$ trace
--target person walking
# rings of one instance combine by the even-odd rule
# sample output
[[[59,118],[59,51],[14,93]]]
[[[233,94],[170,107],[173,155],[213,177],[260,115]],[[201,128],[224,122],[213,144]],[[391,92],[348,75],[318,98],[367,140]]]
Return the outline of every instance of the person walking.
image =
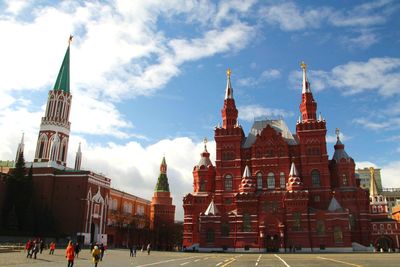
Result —
[[[133,256],[136,257],[136,249],[137,251],[136,245],[133,245]]]
[[[72,241],[69,241],[69,243],[66,249],[66,256],[68,263],[67,267],[73,267],[74,263],[74,247]]]
[[[133,245],[130,244],[129,247],[130,253],[130,257],[133,257]]]
[[[26,252],[27,250],[27,254],[26,258],[31,257],[31,251],[33,247],[33,244],[31,240],[28,240],[25,246]]]
[[[98,246],[94,246],[93,250],[92,251],[92,255],[93,259],[94,267],[98,267],[97,266],[100,260],[101,255],[101,251]]]
[[[149,256],[150,254],[151,248],[151,244],[149,243],[147,246],[147,252]]]
[[[54,254],[55,246],[56,248],[55,242],[51,242],[49,246],[49,255],[54,255]]]
[[[45,246],[45,245],[43,240],[40,240],[40,254],[42,254],[43,250]]]
[[[75,245],[75,255],[78,259],[79,256],[79,253],[81,250],[80,244],[77,242]]]
[[[40,247],[39,249],[40,245],[38,240],[35,240],[33,246],[31,257],[32,257],[32,253],[34,257],[34,259],[37,259],[37,252],[38,254]]]
[[[100,254],[100,260],[101,262],[104,256],[105,248],[102,242],[99,247],[97,248],[99,248],[101,253]]]

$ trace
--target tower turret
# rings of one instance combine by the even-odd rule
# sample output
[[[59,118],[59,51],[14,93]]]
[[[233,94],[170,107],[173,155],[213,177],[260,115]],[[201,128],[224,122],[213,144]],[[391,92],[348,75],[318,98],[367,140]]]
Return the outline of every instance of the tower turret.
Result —
[[[233,89],[231,85],[231,81],[230,79],[231,75],[231,71],[229,68],[227,71],[227,82],[225,94],[224,105],[222,110],[221,110],[223,122],[223,128],[228,129],[234,128],[237,125],[238,111],[236,108],[235,103],[233,96]]]
[[[160,171],[152,200],[150,214],[150,221],[151,225],[150,225],[152,229],[159,225],[172,225],[174,222],[175,211],[175,207],[172,203],[172,197],[170,196],[170,192],[167,174],[167,166],[166,161],[164,156],[161,163],[160,167]]]
[[[302,121],[306,122],[311,121],[316,121],[316,116],[317,104],[314,99],[310,88],[310,84],[307,78],[307,68],[306,64],[302,61],[301,66],[303,74],[302,89],[302,101],[300,105],[300,109],[302,116]]]
[[[337,141],[334,147],[335,151],[330,165],[332,176],[332,183],[333,187],[340,187],[357,186],[355,174],[355,164],[353,159],[349,156],[345,150],[345,145],[341,142],[340,137],[340,131],[337,127],[335,131],[337,137]]]
[[[70,45],[72,40],[72,36],[70,36],[68,46],[53,89],[49,91],[45,115],[41,120],[41,122],[34,161],[36,165],[43,165],[44,162],[54,162],[63,166],[66,166],[70,128],[69,117],[72,97],[70,93]]]
[[[201,156],[199,163],[195,166],[193,170],[194,186],[194,192],[212,192],[215,187],[215,168],[209,158],[210,154],[207,150],[207,140],[206,138],[203,140],[204,144],[204,151],[200,154]]]

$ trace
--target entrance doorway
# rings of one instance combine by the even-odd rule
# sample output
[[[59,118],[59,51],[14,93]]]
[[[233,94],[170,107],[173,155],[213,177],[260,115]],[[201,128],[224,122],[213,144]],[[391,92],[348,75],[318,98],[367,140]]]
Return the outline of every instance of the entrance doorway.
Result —
[[[265,243],[266,245],[266,251],[269,252],[278,252],[280,247],[280,242],[279,238],[277,234],[273,235],[266,235]]]
[[[382,250],[381,249],[386,252],[389,251],[389,248],[393,251],[394,248],[393,241],[390,237],[384,236],[377,238],[377,240],[375,246],[377,250],[378,251]]]
[[[93,223],[91,224],[90,241],[91,243],[95,243],[99,240],[97,240],[99,232],[99,228],[98,224]]]

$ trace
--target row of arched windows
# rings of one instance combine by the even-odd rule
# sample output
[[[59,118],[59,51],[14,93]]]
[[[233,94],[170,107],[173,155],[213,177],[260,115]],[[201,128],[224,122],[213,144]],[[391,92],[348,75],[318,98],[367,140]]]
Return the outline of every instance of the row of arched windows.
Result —
[[[38,141],[36,152],[36,158],[42,159],[43,158],[47,158],[53,161],[57,161],[58,160],[64,162],[66,161],[67,148],[68,144],[68,138],[64,137],[60,143],[60,141],[58,136],[54,135],[49,140],[46,134],[43,133],[40,137]]]
[[[51,118],[57,118],[61,120],[68,120],[69,114],[69,110],[70,106],[66,97],[62,95],[59,95],[57,99],[54,95],[51,95],[48,101],[47,107],[46,110],[46,117]]]
[[[274,189],[276,188],[276,184],[275,175],[272,171],[267,174],[266,187],[268,189]],[[312,185],[313,187],[317,187],[321,186],[320,176],[320,172],[317,170],[313,170],[311,173]],[[233,187],[233,177],[231,174],[227,174],[224,178],[224,189],[227,191],[232,191]],[[263,175],[261,172],[257,172],[256,177],[256,189],[258,190],[262,190],[264,186],[263,181]],[[280,172],[279,177],[279,187],[282,189],[286,188],[286,179],[285,174],[284,172]]]

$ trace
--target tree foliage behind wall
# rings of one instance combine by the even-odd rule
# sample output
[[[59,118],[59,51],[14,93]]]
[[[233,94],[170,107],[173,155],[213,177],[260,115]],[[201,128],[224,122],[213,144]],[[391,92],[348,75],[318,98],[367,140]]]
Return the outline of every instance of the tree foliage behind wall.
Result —
[[[23,153],[20,153],[19,157],[16,163],[15,168],[11,171],[11,175],[6,179],[6,195],[4,200],[2,216],[3,214],[2,225],[4,229],[9,229],[23,231],[32,230],[33,224],[33,213],[31,211],[33,207],[32,202],[33,194],[32,167],[29,171],[27,176]]]

